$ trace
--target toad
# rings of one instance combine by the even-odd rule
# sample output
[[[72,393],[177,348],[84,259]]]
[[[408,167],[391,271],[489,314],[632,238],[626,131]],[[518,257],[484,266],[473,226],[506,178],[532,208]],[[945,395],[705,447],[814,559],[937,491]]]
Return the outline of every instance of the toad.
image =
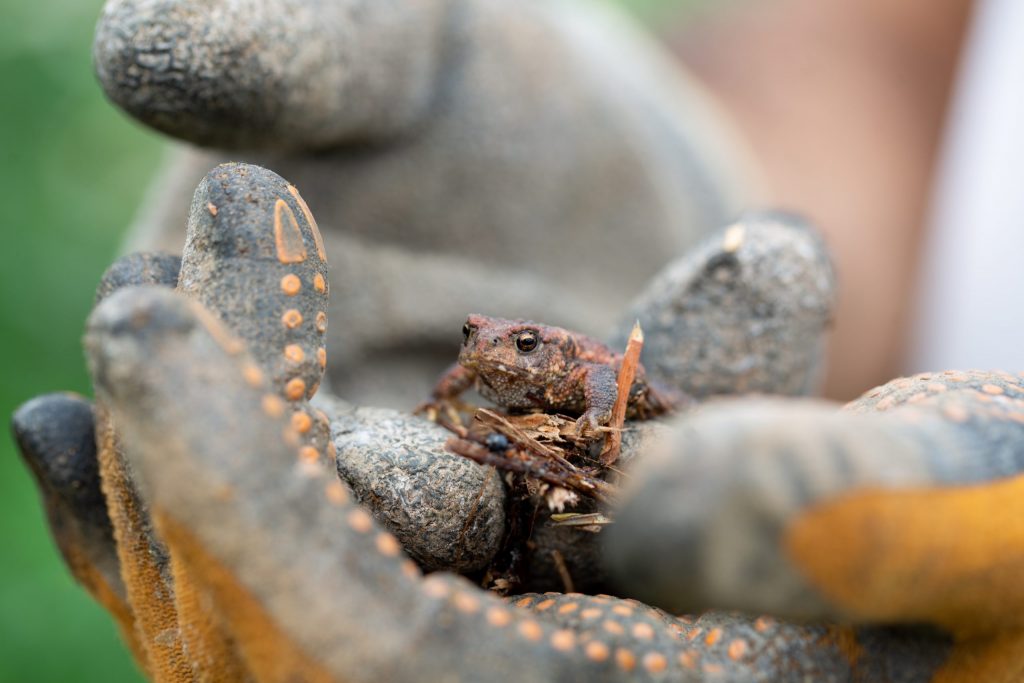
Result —
[[[484,398],[512,411],[531,411],[560,412],[579,417],[576,424],[577,433],[594,432],[610,421],[617,394],[617,376],[624,357],[594,339],[562,328],[520,320],[510,320],[470,314],[462,328],[463,341],[458,360],[438,381],[433,392],[434,399],[439,401],[452,400],[471,387],[475,387]],[[681,403],[681,396],[669,390],[653,387],[646,379],[642,365],[638,365],[630,392],[626,417],[642,419],[670,412]]]

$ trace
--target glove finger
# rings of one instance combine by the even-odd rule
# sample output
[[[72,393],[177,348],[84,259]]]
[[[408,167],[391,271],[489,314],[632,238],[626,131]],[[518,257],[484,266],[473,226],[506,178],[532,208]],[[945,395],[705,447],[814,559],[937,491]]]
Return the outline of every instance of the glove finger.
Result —
[[[35,478],[55,541],[72,575],[114,618],[123,636],[137,658],[144,662],[144,652],[136,636],[134,615],[128,603],[124,584],[121,577],[113,530],[101,486],[97,457],[94,415],[91,402],[70,392],[38,396],[24,404],[12,416],[12,429],[20,454]]]
[[[620,324],[612,347],[623,348],[634,321],[639,320],[646,339],[641,359],[652,380],[701,400],[712,395],[754,393],[806,395],[816,390],[824,354],[824,336],[831,320],[835,302],[835,278],[829,256],[819,236],[799,218],[781,213],[752,213],[708,238],[681,258],[666,266],[634,303]]]
[[[221,148],[317,149],[355,138],[363,140],[391,136],[417,122],[432,99],[439,54],[439,34],[447,16],[447,0],[395,3],[332,2],[301,0],[285,3],[257,0],[240,2],[193,0],[110,0],[105,6],[95,34],[94,58],[99,80],[109,98],[134,117],[159,130],[191,142]]]
[[[674,438],[659,456],[644,460],[608,537],[607,557],[633,595],[671,609],[721,605],[805,618],[838,618],[862,621],[930,621],[960,633],[1017,619],[1019,590],[1009,578],[1024,568],[1014,548],[1024,547],[1016,526],[1007,517],[1024,463],[1024,425],[1020,420],[1020,384],[991,373],[971,375],[978,389],[930,377],[894,384],[848,411],[837,412],[827,404],[756,400],[722,403],[677,423]]]

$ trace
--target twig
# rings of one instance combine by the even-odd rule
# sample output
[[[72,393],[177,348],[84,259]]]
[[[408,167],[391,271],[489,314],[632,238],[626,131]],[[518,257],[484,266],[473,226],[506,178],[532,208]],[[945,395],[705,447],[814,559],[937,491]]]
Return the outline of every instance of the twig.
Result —
[[[607,446],[600,456],[601,463],[606,466],[614,465],[620,453],[623,426],[630,392],[635,377],[640,355],[644,341],[643,333],[637,320],[630,334],[617,379],[617,396],[609,426],[614,430],[610,433]]]

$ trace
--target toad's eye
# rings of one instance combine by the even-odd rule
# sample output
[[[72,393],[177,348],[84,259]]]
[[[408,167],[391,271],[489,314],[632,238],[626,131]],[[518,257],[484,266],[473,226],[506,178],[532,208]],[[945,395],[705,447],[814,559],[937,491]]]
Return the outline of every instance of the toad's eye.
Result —
[[[536,349],[539,344],[539,339],[536,332],[528,330],[520,333],[515,340],[516,346],[519,351],[524,353],[528,353]]]
[[[462,332],[464,339],[464,343],[468,341],[471,334],[475,328],[468,323],[465,323],[462,328]]]

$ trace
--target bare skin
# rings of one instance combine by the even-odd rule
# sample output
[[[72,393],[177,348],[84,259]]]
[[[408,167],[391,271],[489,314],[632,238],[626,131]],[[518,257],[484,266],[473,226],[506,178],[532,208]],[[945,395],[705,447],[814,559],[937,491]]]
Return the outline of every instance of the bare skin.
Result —
[[[458,360],[439,380],[433,392],[434,398],[441,401],[454,399],[471,387],[475,387],[484,397],[503,407],[520,411],[537,410],[562,412],[579,416],[577,431],[594,430],[609,422],[617,393],[617,376],[623,357],[595,339],[560,328],[521,320],[510,320],[470,314],[463,328],[463,341]],[[638,366],[627,409],[627,417],[647,417],[662,414],[673,409],[680,400],[664,390],[657,390],[648,385],[642,365]]]
[[[834,332],[830,344],[825,395],[844,401],[900,372],[918,260],[924,233],[928,196],[961,47],[973,3],[969,0],[888,2],[775,0],[739,3],[677,33],[671,39],[689,69],[706,83],[744,133],[770,186],[771,202],[806,215],[822,230],[834,254],[841,285]]]

